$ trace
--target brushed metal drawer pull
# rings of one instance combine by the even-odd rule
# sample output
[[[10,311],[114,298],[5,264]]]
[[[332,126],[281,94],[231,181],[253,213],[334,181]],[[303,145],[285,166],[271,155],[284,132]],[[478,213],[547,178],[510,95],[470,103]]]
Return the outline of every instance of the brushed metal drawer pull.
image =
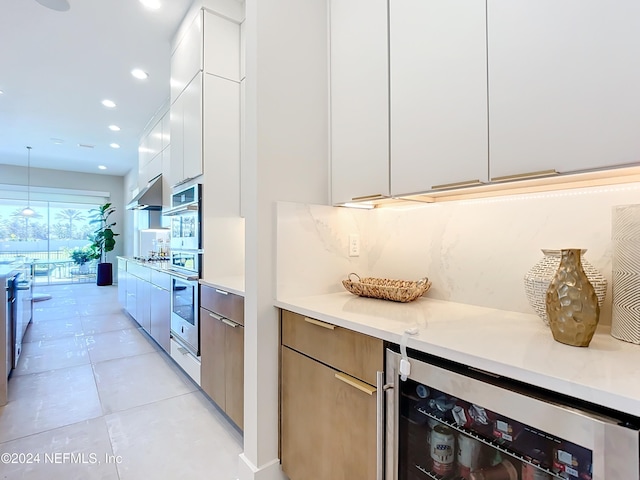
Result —
[[[492,177],[490,181],[497,182],[501,182],[520,179],[535,178],[557,175],[560,173],[554,169],[550,169],[548,170],[544,170],[532,172],[511,175],[496,177]]]
[[[349,385],[369,395],[373,395],[377,390],[376,388],[369,385],[361,381],[343,373],[337,372],[334,377]]]
[[[225,318],[223,318],[221,319],[222,323],[223,323],[231,327],[235,328],[239,325],[234,322]]]
[[[446,184],[436,185],[431,186],[432,190],[436,190],[454,188],[461,187],[482,185],[483,183],[478,179],[471,180]]]
[[[385,196],[381,194],[375,194],[373,195],[368,195],[356,197],[352,197],[352,201],[357,201],[372,200],[381,199],[385,198]]]
[[[311,318],[305,317],[304,316],[304,321],[308,323],[322,327],[330,330],[334,330],[335,329],[335,325],[334,325],[317,320]]]
[[[223,295],[228,295],[228,292],[222,290],[216,289],[215,288],[215,292]]]
[[[223,321],[223,317],[220,316],[211,312],[209,312],[209,316],[219,321]]]

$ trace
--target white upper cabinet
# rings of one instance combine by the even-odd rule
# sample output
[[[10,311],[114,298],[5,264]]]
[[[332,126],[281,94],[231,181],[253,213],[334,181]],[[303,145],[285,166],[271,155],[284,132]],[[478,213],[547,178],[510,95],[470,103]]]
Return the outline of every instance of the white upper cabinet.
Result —
[[[494,178],[548,170],[567,172],[604,167],[640,161],[640,38],[640,2],[617,0],[511,0],[488,0],[490,176]]]
[[[208,216],[235,217],[240,216],[240,83],[213,75],[205,74],[203,103],[206,114],[204,118],[204,151],[206,194],[206,202],[205,207]]]
[[[330,78],[331,94],[330,108],[331,128],[331,196],[333,204],[345,203],[364,197],[389,196],[389,140],[388,71],[387,0],[330,0]]]
[[[244,79],[246,75],[246,47],[245,22],[243,21],[240,25],[240,80]]]
[[[486,30],[486,15],[485,2],[477,0],[389,0],[390,68],[391,188],[392,195],[409,194],[446,188],[452,184],[476,184],[488,181],[487,71]]]
[[[162,118],[154,126],[148,135],[148,139],[147,148],[149,149],[148,154],[152,161],[162,150]]]
[[[208,73],[238,82],[240,81],[240,25],[205,10],[204,13],[204,71]]]
[[[161,121],[162,129],[162,150],[164,151],[170,144],[170,115],[168,111],[163,117]]]
[[[198,14],[192,21],[177,45],[171,57],[171,73],[170,88],[171,104],[173,104],[180,94],[192,80],[198,72],[202,70],[203,56],[203,13],[201,9]]]
[[[203,137],[202,132],[203,125],[202,120],[202,96],[203,74],[199,73],[185,89],[182,95],[184,97],[183,110],[183,181],[195,178],[203,173],[202,148]]]
[[[173,186],[183,181],[184,177],[184,106],[185,96],[181,94],[171,106],[170,113],[170,127],[171,143],[169,147],[171,161],[169,170],[170,174],[170,185]]]
[[[170,116],[172,141],[169,147],[171,163],[170,167],[171,185],[175,186],[201,175],[203,171],[202,148],[202,73],[199,73],[184,90],[171,107]]]

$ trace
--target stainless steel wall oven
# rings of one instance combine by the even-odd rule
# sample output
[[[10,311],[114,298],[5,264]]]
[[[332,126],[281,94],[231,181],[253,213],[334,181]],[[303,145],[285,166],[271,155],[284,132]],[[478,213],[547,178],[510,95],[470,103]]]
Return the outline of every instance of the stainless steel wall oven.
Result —
[[[173,274],[171,277],[171,332],[175,339],[196,356],[200,355],[199,340],[199,288],[198,279],[194,277],[180,276]]]
[[[201,184],[195,184],[175,191],[172,195],[171,209],[163,211],[163,215],[171,217],[170,256],[168,272],[171,276],[171,331],[173,338],[181,344],[197,357],[200,353],[199,344],[199,321],[198,280],[201,274],[202,241],[201,234]]]

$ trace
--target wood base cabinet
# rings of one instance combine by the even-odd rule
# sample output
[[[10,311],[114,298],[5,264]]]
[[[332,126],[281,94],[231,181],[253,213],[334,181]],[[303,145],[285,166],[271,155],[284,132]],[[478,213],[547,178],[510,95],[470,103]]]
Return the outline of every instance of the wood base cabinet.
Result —
[[[281,375],[281,454],[282,468],[291,480],[372,480],[377,478],[377,422],[378,404],[375,372],[382,370],[383,352],[383,341],[289,312],[283,312],[282,324]],[[309,355],[316,344],[320,348],[316,357]],[[374,378],[373,384],[358,377]]]
[[[239,322],[243,321],[244,303],[243,298],[226,292],[208,287],[201,286],[200,330],[201,360],[201,387],[209,396],[228,416],[239,428],[243,429],[244,387],[244,326]]]

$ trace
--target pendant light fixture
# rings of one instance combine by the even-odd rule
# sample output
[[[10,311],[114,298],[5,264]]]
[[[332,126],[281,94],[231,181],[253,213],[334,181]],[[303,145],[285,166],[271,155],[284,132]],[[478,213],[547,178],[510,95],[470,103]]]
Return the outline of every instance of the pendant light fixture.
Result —
[[[30,207],[30,156],[32,147],[31,146],[27,146],[28,152],[28,160],[27,173],[28,179],[27,186],[28,198],[27,207],[22,210],[22,215],[27,216],[31,216],[35,213]]]

